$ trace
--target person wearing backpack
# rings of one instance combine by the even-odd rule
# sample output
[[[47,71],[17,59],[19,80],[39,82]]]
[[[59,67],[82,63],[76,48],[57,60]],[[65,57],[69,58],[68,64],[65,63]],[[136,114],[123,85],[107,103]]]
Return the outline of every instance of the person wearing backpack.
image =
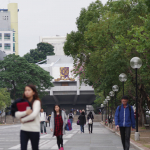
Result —
[[[40,124],[41,130],[41,134],[43,134],[43,127],[44,129],[44,133],[47,134],[46,129],[46,123],[47,119],[46,112],[45,113],[43,109],[41,109],[40,118]]]
[[[90,111],[87,117],[88,122],[89,134],[92,133],[93,127],[93,121],[94,117],[92,112]]]
[[[70,113],[68,115],[68,119],[70,120],[71,126],[72,128],[72,124],[73,122],[74,116],[71,110]]]
[[[83,111],[80,116],[78,118],[80,126],[81,132],[82,133],[84,133],[84,125],[86,124],[86,120],[85,113]]]
[[[121,138],[123,147],[124,150],[129,150],[130,146],[130,142],[131,126],[133,131],[135,128],[135,123],[134,112],[132,106],[131,107],[128,103],[128,99],[129,100],[127,96],[123,96],[121,100],[122,104],[121,105],[117,107],[115,115],[115,121],[116,129],[118,130],[120,129]]]

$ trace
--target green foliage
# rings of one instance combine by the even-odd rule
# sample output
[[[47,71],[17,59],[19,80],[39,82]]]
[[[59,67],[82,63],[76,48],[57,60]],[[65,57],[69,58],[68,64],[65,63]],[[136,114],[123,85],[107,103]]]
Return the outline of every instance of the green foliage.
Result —
[[[46,71],[37,65],[36,64],[28,63],[28,61],[26,59],[19,56],[17,56],[13,54],[6,56],[3,61],[0,61],[0,86],[3,88],[7,88],[11,95],[11,98],[14,99],[22,97],[24,90],[25,86],[28,84],[32,84],[36,85],[40,98],[41,98],[46,94],[45,90],[48,89],[54,85],[51,83],[52,77],[48,74],[50,73]]]
[[[24,57],[29,63],[36,63],[40,61],[45,60],[47,56],[54,55],[55,55],[54,50],[54,48],[51,44],[42,42],[37,44],[37,48],[36,49],[32,49],[31,48],[30,53],[25,54]]]
[[[117,94],[117,104],[120,105],[120,100],[122,96],[122,84],[119,80],[118,76],[122,73],[127,74],[128,79],[125,85],[125,95],[128,95],[130,98],[130,103],[133,105],[135,102],[135,72],[130,65],[130,61],[132,57],[141,57],[143,65],[138,71],[138,92],[139,110],[139,114],[144,114],[145,103],[150,107],[149,94],[150,86],[148,81],[150,80],[149,73],[150,75],[150,16],[148,10],[148,5],[149,4],[145,5],[145,0],[121,0],[115,1],[109,0],[104,7],[99,0],[94,3],[91,3],[87,9],[83,8],[78,18],[76,23],[79,31],[71,33],[67,35],[67,40],[64,47],[64,51],[66,55],[70,55],[74,58],[74,62],[76,75],[80,74],[80,82],[85,82],[86,84],[93,85],[95,91],[100,91],[95,93],[99,98],[99,93],[103,93],[103,96],[106,97],[112,89],[112,85],[118,85],[120,90]],[[95,102],[95,104],[100,105],[101,101],[98,97]],[[82,74],[79,70],[82,65]],[[72,45],[70,41],[70,40],[73,40]],[[76,35],[80,34],[80,38]]]
[[[10,94],[6,88],[0,88],[0,110],[4,109],[8,106],[10,106],[11,102]]]

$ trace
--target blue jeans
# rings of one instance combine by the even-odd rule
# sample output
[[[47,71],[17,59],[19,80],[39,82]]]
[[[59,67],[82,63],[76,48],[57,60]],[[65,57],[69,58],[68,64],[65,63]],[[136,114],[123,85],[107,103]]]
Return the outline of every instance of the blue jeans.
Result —
[[[71,128],[72,127],[73,119],[69,119],[71,124]]]
[[[84,132],[84,125],[80,125],[81,132],[85,133]]]
[[[41,121],[40,124],[41,129],[41,133],[43,133],[43,126],[44,128],[44,133],[46,133],[46,125],[45,121]]]

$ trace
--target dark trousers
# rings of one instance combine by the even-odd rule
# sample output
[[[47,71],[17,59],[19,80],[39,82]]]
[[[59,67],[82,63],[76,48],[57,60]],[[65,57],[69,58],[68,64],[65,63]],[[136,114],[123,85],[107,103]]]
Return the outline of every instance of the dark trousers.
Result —
[[[63,135],[59,135],[61,136],[57,136],[57,143],[59,150],[62,146],[63,148]]]
[[[93,124],[88,124],[89,132],[93,133],[92,132],[93,128]]]
[[[120,131],[122,143],[124,150],[129,150],[130,146],[130,137],[131,131],[131,127],[120,127]]]
[[[80,125],[81,132],[85,133],[84,132],[84,125]]]
[[[29,139],[30,139],[32,147],[32,150],[39,150],[39,141],[40,133],[38,132],[30,132],[21,130],[20,132],[20,136],[21,150],[27,150],[27,146]]]

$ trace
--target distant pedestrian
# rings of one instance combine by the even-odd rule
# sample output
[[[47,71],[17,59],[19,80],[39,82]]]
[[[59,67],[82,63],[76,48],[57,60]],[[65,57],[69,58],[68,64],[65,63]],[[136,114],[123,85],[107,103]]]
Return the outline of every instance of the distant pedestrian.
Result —
[[[27,85],[25,88],[23,96],[23,99],[26,99],[31,104],[31,108],[27,107],[27,110],[25,111],[19,111],[15,112],[15,117],[19,119],[20,119],[21,123],[20,140],[21,146],[21,150],[27,150],[27,145],[29,140],[31,141],[32,149],[33,150],[39,150],[39,146],[40,128],[40,116],[41,102],[38,96],[38,94],[35,86],[33,85]]]
[[[79,115],[79,110],[77,108],[77,115]]]
[[[122,104],[119,106],[117,108],[115,115],[115,121],[116,129],[117,129],[121,128],[120,129],[121,138],[123,147],[124,150],[129,150],[130,146],[130,142],[131,126],[133,131],[134,128],[135,130],[135,123],[134,112],[132,106],[131,107],[128,103],[128,99],[129,100],[127,96],[123,96],[121,100]]]
[[[78,118],[80,126],[81,132],[82,133],[84,133],[84,125],[86,124],[86,120],[85,113],[83,111],[80,116]]]
[[[108,119],[108,123],[111,124],[112,124],[113,121],[112,118],[111,114],[109,114]]]
[[[73,119],[74,121],[74,116],[71,110],[70,113],[68,115],[68,119],[70,120],[71,126],[72,128]]]
[[[46,129],[46,125],[47,119],[46,112],[43,111],[45,110],[41,109],[40,118],[40,122],[41,134],[43,134],[43,127],[44,129],[44,133],[47,134]]]
[[[50,129],[52,133],[53,131],[53,136],[56,136],[57,140],[57,143],[59,150],[64,150],[63,147],[63,136],[65,133],[65,127],[67,123],[67,119],[68,121],[66,114],[63,110],[60,110],[60,106],[58,105],[56,105],[55,104],[54,109],[51,115],[50,125]]]
[[[51,115],[50,113],[48,117],[49,126],[50,128],[50,121]]]
[[[88,122],[89,134],[92,133],[93,127],[93,121],[94,117],[92,112],[90,111],[87,117]]]
[[[79,116],[82,112],[82,110],[80,110],[80,113]]]

